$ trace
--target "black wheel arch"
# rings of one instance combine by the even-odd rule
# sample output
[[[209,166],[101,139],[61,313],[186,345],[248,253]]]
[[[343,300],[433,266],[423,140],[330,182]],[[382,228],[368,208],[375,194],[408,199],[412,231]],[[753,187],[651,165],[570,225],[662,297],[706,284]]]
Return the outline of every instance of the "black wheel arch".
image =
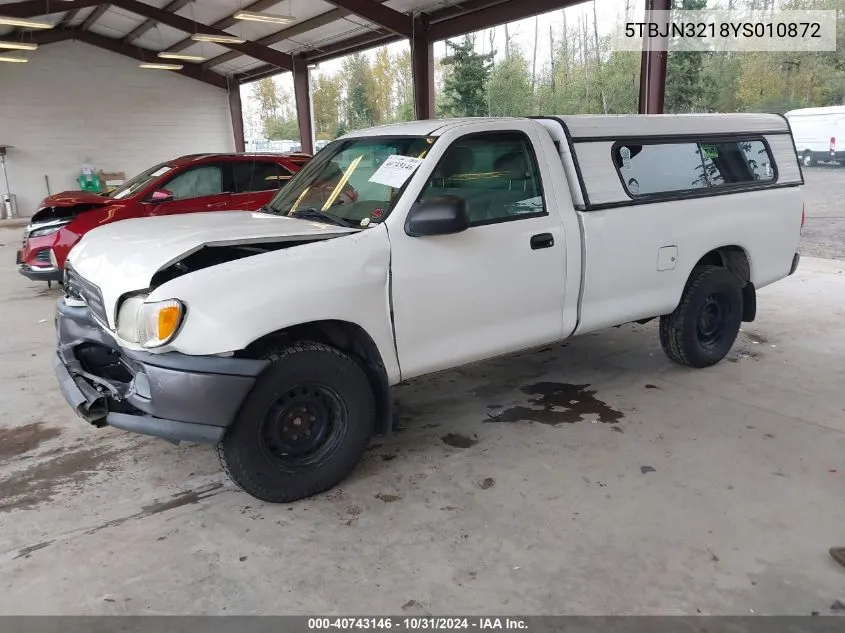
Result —
[[[393,419],[390,386],[383,360],[376,344],[368,333],[358,325],[347,321],[337,320],[323,320],[300,324],[272,332],[251,343],[236,355],[247,358],[260,358],[267,349],[283,346],[299,341],[310,341],[330,345],[352,356],[362,367],[372,388],[376,406],[375,434],[382,435],[389,433],[392,428]]]
[[[743,303],[742,321],[751,322],[756,319],[756,290],[751,279],[751,263],[747,252],[744,248],[734,245],[727,245],[712,250],[701,257],[692,268],[694,271],[697,267],[708,265],[722,267],[733,273],[741,283]]]

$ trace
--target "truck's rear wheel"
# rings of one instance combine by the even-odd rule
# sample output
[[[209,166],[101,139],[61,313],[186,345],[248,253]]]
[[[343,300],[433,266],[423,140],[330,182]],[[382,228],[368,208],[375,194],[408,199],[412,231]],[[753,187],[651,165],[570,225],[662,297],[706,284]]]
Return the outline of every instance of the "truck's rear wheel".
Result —
[[[375,406],[372,390],[364,371],[353,358],[334,348],[319,343],[301,342],[267,354],[272,363],[259,378],[243,405],[233,425],[217,448],[222,466],[234,482],[250,495],[267,502],[290,502],[324,491],[336,485],[353,470],[370,439],[374,430]]]
[[[743,303],[741,285],[738,279],[732,272],[718,266],[701,266],[694,269],[687,283],[679,304],[673,313],[660,317],[659,335],[663,350],[672,361],[685,366],[699,368],[710,366],[720,361],[728,353],[736,338],[741,324]]]

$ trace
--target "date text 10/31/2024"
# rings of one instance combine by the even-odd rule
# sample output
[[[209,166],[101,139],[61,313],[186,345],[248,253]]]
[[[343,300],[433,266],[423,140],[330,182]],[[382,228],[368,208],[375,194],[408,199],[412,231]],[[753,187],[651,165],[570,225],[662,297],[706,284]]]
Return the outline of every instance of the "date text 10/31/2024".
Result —
[[[387,630],[391,629],[404,630],[527,630],[528,626],[526,620],[520,618],[498,617],[390,617],[386,617],[324,618],[309,618],[307,624],[308,630],[328,630],[332,629],[349,630]]]

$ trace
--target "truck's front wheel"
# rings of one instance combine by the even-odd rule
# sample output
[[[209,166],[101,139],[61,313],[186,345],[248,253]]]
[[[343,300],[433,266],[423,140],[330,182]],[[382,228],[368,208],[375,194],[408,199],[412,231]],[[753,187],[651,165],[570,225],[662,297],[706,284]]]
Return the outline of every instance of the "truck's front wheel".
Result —
[[[370,439],[374,430],[375,406],[372,390],[364,371],[354,359],[337,349],[319,343],[301,342],[270,353],[265,357],[273,362],[259,378],[243,405],[234,423],[218,446],[218,454],[223,468],[235,483],[250,495],[267,502],[290,502],[324,491],[336,485],[353,470]]]
[[[694,269],[687,283],[679,304],[673,312],[660,318],[659,334],[663,350],[672,361],[685,366],[699,368],[710,366],[720,361],[732,347],[741,325],[743,303],[740,282],[732,272],[718,266],[701,266]]]

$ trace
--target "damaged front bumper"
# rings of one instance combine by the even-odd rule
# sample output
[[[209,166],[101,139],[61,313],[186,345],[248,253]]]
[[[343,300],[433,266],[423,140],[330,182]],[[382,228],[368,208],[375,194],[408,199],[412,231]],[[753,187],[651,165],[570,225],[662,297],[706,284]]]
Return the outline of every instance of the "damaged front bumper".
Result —
[[[106,330],[94,319],[86,306],[69,305],[63,297],[58,301],[56,320],[58,347],[54,367],[62,393],[68,403],[80,417],[98,427],[107,425],[172,441],[189,441],[216,444],[221,440],[258,376],[267,365],[267,361],[211,356],[191,356],[174,352],[155,354],[121,348]]]
[[[63,279],[63,273],[62,269],[52,266],[34,266],[24,263],[19,265],[18,271],[23,276],[33,281],[52,281],[61,282]]]

